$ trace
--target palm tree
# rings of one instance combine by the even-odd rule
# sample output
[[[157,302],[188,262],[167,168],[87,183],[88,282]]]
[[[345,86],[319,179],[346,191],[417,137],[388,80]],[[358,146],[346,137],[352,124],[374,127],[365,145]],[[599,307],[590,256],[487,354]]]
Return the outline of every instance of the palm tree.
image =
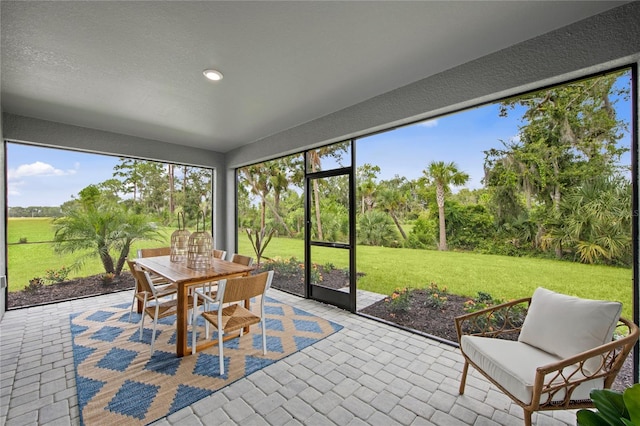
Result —
[[[80,200],[74,203],[64,216],[54,220],[54,240],[56,244],[56,251],[60,253],[72,253],[80,251],[85,253],[76,261],[80,264],[86,259],[99,256],[106,273],[120,274],[133,242],[140,239],[153,239],[159,236],[158,232],[146,216],[128,212],[123,206],[112,203],[104,203],[100,192],[95,185],[91,185],[80,192]]]
[[[632,256],[632,243],[630,231],[632,223],[631,207],[631,185],[626,179],[615,177],[611,178],[598,176],[568,191],[560,206],[560,215],[551,225],[543,240],[544,246],[561,246],[572,249],[582,263],[590,263],[602,262],[612,264],[620,263],[628,264]]]
[[[397,213],[407,206],[407,198],[406,191],[403,187],[406,183],[406,178],[401,178],[397,176],[393,179],[388,181],[383,181],[379,186],[380,189],[378,194],[377,201],[381,209],[389,214],[403,239],[406,240],[407,236],[401,225]]]
[[[422,171],[426,179],[429,183],[436,185],[436,200],[438,208],[439,226],[439,243],[438,250],[445,251],[448,249],[446,239],[445,212],[444,208],[445,194],[450,192],[449,185],[462,186],[469,180],[469,174],[459,171],[457,165],[453,162],[446,163],[442,161],[435,161],[430,163],[427,169]]]

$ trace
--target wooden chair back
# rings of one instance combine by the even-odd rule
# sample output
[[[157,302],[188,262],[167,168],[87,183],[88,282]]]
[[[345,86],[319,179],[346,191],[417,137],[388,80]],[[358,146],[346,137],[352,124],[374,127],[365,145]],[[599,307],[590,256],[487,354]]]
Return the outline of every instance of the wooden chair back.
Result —
[[[243,277],[220,281],[218,292],[218,301],[225,303],[230,303],[242,301],[264,294],[270,287],[273,271],[268,271],[253,276]]]
[[[137,284],[137,288],[139,292],[146,292],[152,295],[156,296],[156,288],[152,285],[148,274],[132,261],[128,259],[126,259],[128,265],[135,279]]]
[[[226,256],[226,251],[223,250],[213,249],[213,257],[215,258],[224,260]]]
[[[162,247],[158,248],[147,248],[139,249],[137,253],[139,258],[151,257],[160,256],[167,256],[171,254],[171,247]]]
[[[237,254],[234,254],[231,261],[234,263],[236,263],[247,266],[252,266],[253,262],[253,258],[249,256],[242,255],[235,253]]]

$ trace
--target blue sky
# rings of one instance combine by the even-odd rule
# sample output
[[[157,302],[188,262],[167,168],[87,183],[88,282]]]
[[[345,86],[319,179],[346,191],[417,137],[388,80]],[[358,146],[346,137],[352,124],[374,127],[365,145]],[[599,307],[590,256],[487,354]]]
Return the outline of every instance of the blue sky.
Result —
[[[16,144],[7,144],[8,203],[9,207],[19,206],[23,207],[36,206],[58,206],[76,196],[80,190],[92,183],[102,182],[112,177],[114,167],[119,161],[118,157],[93,154]]]
[[[379,134],[359,140],[356,148],[358,166],[367,163],[378,165],[381,169],[379,180],[391,179],[396,175],[404,176],[408,179],[414,179],[423,176],[422,171],[433,161],[454,162],[460,170],[470,175],[470,179],[465,187],[472,189],[482,187],[484,151],[491,148],[502,147],[500,140],[509,140],[517,136],[518,132],[517,114],[508,118],[498,118],[498,105],[492,104],[398,129],[391,132]]]
[[[378,180],[391,179],[395,174],[411,179],[418,178],[431,161],[455,162],[459,170],[469,173],[470,179],[466,187],[471,189],[480,188],[483,175],[484,151],[490,148],[502,148],[501,140],[509,141],[517,136],[523,110],[510,111],[508,118],[499,117],[497,104],[491,104],[360,139],[356,146],[357,166],[367,163],[378,165],[381,169]],[[120,161],[115,157],[15,144],[8,144],[7,153],[8,185],[8,206],[58,206],[68,200],[89,184],[102,182],[112,177],[114,166]],[[631,114],[630,101],[618,100],[616,107],[619,118],[629,123]],[[630,146],[630,137],[628,131],[621,141],[621,145]],[[623,164],[630,164],[630,153],[623,158]],[[629,84],[627,77],[623,82]]]

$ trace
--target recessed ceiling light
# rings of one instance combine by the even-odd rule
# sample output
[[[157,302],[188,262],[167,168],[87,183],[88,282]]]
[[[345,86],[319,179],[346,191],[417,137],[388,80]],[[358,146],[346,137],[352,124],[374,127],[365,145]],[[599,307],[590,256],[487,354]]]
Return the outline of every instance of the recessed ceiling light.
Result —
[[[208,79],[214,81],[218,81],[222,79],[223,77],[222,73],[216,70],[211,69],[207,69],[203,71],[203,75]]]

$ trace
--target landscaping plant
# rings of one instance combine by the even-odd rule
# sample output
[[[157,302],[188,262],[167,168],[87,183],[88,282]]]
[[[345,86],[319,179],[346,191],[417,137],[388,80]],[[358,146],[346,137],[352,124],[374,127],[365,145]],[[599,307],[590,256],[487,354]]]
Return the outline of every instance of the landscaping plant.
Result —
[[[577,412],[577,424],[580,426],[640,426],[640,384],[634,384],[623,392],[619,392],[607,389],[597,390],[592,390],[590,396],[594,403],[597,410],[582,409]]]

